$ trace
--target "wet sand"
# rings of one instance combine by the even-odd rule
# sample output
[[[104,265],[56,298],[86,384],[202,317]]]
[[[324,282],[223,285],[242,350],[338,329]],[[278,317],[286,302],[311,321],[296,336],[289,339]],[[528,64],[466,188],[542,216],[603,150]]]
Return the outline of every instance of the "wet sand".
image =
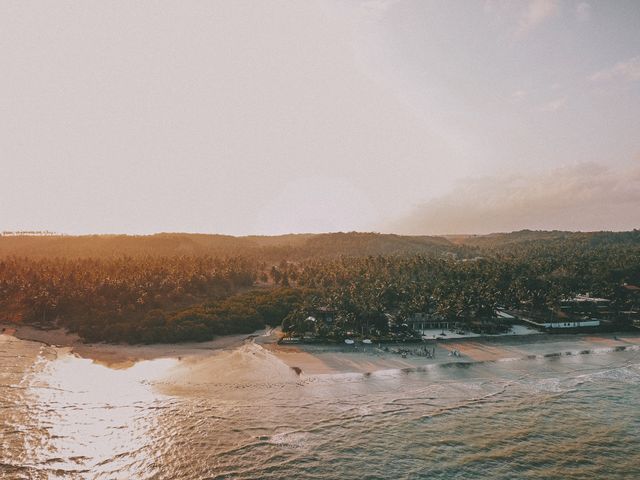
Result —
[[[487,362],[541,356],[594,353],[617,348],[640,348],[640,333],[631,332],[618,334],[547,334],[500,337],[487,337],[425,342],[427,349],[435,349],[435,358],[429,358],[424,356],[408,355],[404,359],[400,354],[389,352],[372,345],[347,346],[309,345],[271,345],[267,346],[278,358],[291,367],[295,367],[310,375],[354,372],[363,373],[392,369],[410,368],[424,365],[457,362]],[[404,345],[388,345],[389,349],[403,348],[417,350],[421,344],[408,344]],[[460,356],[453,356],[454,351],[458,352]]]
[[[139,361],[172,358],[180,360],[183,367],[175,379],[184,374],[190,384],[213,381],[223,383],[251,372],[248,379],[254,382],[268,382],[270,375],[291,380],[289,369],[297,375],[317,375],[347,373],[365,373],[383,370],[411,368],[425,365],[458,362],[487,362],[536,356],[576,354],[618,348],[640,348],[640,331],[615,334],[545,334],[463,338],[443,340],[429,340],[421,344],[388,344],[388,351],[375,345],[281,345],[277,343],[280,334],[277,329],[269,329],[250,335],[233,335],[220,337],[208,342],[176,344],[131,345],[91,344],[82,342],[79,337],[61,330],[42,330],[23,325],[0,324],[0,330],[4,329],[4,335],[68,348],[71,353],[111,368],[129,368]],[[405,357],[392,351],[399,348],[416,351],[422,347],[435,352],[434,358],[410,354]],[[228,366],[225,378],[213,379],[206,375],[213,363],[218,366],[226,362]],[[242,368],[234,368],[241,363]]]
[[[24,340],[38,342],[57,347],[62,347],[83,358],[90,359],[97,363],[113,368],[128,368],[140,361],[167,358],[203,357],[217,351],[233,349],[243,344],[248,335],[235,335],[223,336],[207,342],[172,344],[133,345],[97,343],[84,343],[77,335],[70,333],[63,329],[42,330],[26,325],[0,324],[0,331],[6,336],[11,336]]]
[[[39,329],[29,325],[13,324],[4,324],[0,323],[0,332],[6,335],[14,336],[23,340],[39,342],[51,345],[57,345],[69,347],[82,343],[78,336],[70,333],[63,329],[51,329],[47,330]]]

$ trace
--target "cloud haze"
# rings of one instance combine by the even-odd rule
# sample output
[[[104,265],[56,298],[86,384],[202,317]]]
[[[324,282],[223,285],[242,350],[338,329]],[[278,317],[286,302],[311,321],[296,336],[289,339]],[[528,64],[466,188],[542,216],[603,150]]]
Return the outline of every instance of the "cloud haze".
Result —
[[[466,180],[450,192],[416,208],[409,216],[390,226],[390,230],[414,234],[441,234],[505,232],[523,229],[594,230],[626,230],[640,227],[640,167],[620,170],[615,170],[594,164],[583,164],[570,167],[562,167],[534,175],[495,176]]]
[[[607,178],[638,161],[640,113],[640,3],[636,0],[609,2],[554,0],[455,2],[448,0],[281,0],[153,1],[97,0],[48,2],[7,0],[0,3],[0,230],[49,230],[71,233],[186,231],[246,234],[339,230],[370,230],[404,215],[415,205],[456,199],[460,178],[499,178],[515,174],[522,182],[563,165],[579,162],[601,164]],[[573,212],[566,210],[566,229],[575,224]],[[618,201],[602,193],[601,202]],[[471,219],[466,232],[480,226]],[[602,229],[614,220],[602,217]],[[601,207],[616,212],[617,203]]]
[[[590,4],[585,2],[581,2],[576,5],[576,9],[575,11],[577,20],[581,22],[586,22],[590,20],[591,16],[592,8]]]
[[[594,82],[604,82],[619,79],[630,81],[640,81],[640,55],[625,61],[621,61],[610,67],[597,72],[590,76],[590,80]]]
[[[538,26],[548,19],[558,14],[559,10],[557,1],[553,0],[530,0],[519,22],[517,34],[521,36],[524,35]]]

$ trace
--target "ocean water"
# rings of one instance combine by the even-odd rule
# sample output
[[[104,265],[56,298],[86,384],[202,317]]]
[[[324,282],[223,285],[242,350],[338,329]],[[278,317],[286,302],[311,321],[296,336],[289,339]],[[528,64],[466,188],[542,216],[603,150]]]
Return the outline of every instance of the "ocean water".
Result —
[[[211,371],[211,380],[196,388],[172,389],[162,382],[162,373],[176,367],[177,360],[168,359],[142,362],[127,370],[114,370],[39,343],[15,341],[0,343],[0,479],[143,479],[268,478],[547,479],[640,479],[640,350],[629,350],[521,359],[489,363],[464,363],[370,373],[314,376],[279,382],[277,377],[237,383],[215,381],[222,372]]]

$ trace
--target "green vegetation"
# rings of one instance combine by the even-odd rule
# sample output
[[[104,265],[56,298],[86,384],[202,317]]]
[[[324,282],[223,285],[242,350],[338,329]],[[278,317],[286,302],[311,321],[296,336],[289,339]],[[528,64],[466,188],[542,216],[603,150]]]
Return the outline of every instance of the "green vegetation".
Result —
[[[302,234],[275,236],[257,236],[237,237],[218,235],[164,233],[146,236],[106,235],[72,236],[0,236],[0,258],[11,256],[35,258],[108,258],[160,256],[170,257],[181,256],[240,257],[273,261],[285,259],[290,261],[306,259],[357,255],[381,255],[415,253],[429,253],[447,251],[454,246],[449,241],[441,237],[412,237],[351,232],[353,233]]]
[[[520,232],[487,236],[419,237],[355,233],[269,237],[233,237],[204,235],[164,234],[145,237],[107,236],[70,237],[58,236],[0,237],[0,320],[63,326],[90,341],[145,343],[207,340],[221,334],[252,332],[267,325],[282,325],[291,336],[308,333],[337,340],[351,333],[381,337],[402,329],[402,323],[414,313],[433,313],[454,322],[471,325],[494,314],[496,306],[545,313],[557,308],[561,299],[581,292],[609,298],[613,312],[638,310],[638,293],[621,287],[625,283],[640,285],[640,231],[617,233]],[[333,312],[331,323],[307,319],[325,308]]]

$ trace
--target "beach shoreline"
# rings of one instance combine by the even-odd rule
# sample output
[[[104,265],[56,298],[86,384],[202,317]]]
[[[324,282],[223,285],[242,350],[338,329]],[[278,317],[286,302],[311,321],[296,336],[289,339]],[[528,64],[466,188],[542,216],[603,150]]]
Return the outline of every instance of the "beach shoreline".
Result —
[[[63,329],[55,329],[45,330],[26,325],[0,323],[0,332],[4,335],[14,337],[21,340],[41,343],[48,346],[68,349],[72,353],[108,367],[117,369],[130,367],[141,361],[167,358],[204,357],[218,351],[231,350],[242,345],[250,335],[231,335],[218,337],[210,341],[168,344],[131,345],[127,344],[85,343],[76,334],[70,333]]]
[[[329,345],[307,344],[285,345],[268,345],[264,346],[286,364],[307,375],[317,375],[347,373],[371,373],[382,370],[409,369],[435,364],[491,362],[553,356],[586,354],[629,349],[640,349],[640,332],[622,332],[618,333],[551,334],[541,333],[537,335],[507,336],[490,336],[427,341],[421,344],[397,344],[384,346],[372,345]]]
[[[302,376],[350,373],[370,373],[385,370],[414,368],[434,364],[487,362],[529,358],[537,356],[548,356],[598,352],[617,349],[640,348],[640,332],[561,334],[542,333],[534,335],[490,336],[428,340],[421,343],[401,343],[377,345],[305,344],[279,344],[280,333],[278,329],[267,329],[250,334],[222,336],[206,342],[192,343],[137,345],[93,343],[85,343],[76,335],[61,329],[43,330],[28,325],[0,324],[1,334],[27,341],[39,342],[50,346],[69,349],[71,353],[111,368],[128,368],[141,361],[169,358],[196,363],[221,353],[234,351],[250,343]]]

